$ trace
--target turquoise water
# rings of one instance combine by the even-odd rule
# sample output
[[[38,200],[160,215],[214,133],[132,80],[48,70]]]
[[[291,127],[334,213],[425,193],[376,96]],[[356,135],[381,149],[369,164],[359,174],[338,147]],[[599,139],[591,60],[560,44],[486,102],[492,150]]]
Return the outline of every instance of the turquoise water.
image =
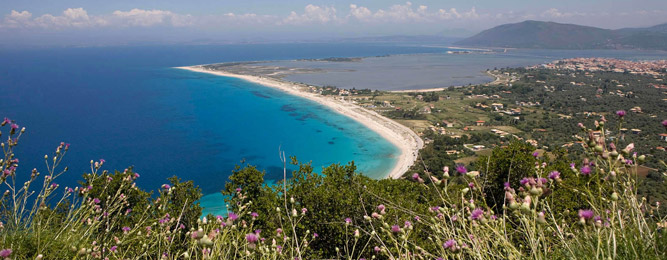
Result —
[[[240,80],[180,70],[171,67],[231,61],[269,60],[379,55],[404,53],[429,52],[429,48],[355,44],[274,44],[270,45],[166,46],[0,50],[0,117],[9,117],[28,129],[16,151],[20,162],[18,178],[27,178],[33,168],[45,173],[43,154],[50,154],[61,141],[72,144],[62,166],[69,166],[69,172],[55,181],[63,188],[76,186],[83,173],[89,172],[89,160],[106,159],[105,170],[120,170],[132,166],[141,176],[136,183],[145,190],[156,190],[174,174],[184,180],[192,180],[206,194],[218,194],[235,165],[243,160],[267,172],[266,179],[271,182],[282,178],[282,164],[278,155],[279,146],[289,156],[293,155],[303,162],[311,161],[318,172],[325,165],[355,161],[362,173],[379,179],[394,165],[398,150],[388,142],[358,123],[310,101],[285,94],[276,90]],[[208,196],[201,202],[208,210],[223,204],[220,198]]]

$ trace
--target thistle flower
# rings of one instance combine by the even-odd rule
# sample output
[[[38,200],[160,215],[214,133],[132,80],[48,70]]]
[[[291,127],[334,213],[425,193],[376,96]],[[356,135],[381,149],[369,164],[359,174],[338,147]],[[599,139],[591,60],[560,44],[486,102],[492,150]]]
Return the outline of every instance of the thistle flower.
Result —
[[[377,206],[377,209],[380,211],[384,211],[385,210],[385,206],[382,204],[381,204]]]
[[[94,204],[99,204],[101,202],[100,199],[96,198],[93,199]]]
[[[115,253],[116,252],[118,247],[114,245],[115,246],[113,246],[109,249],[110,251]]]
[[[9,118],[5,117],[1,125],[3,126],[7,124],[10,124],[11,122],[11,120]]]
[[[381,248],[377,246],[376,247],[375,245],[374,250],[376,253],[381,251]]]
[[[471,219],[473,220],[477,220],[482,218],[484,213],[483,209],[477,208],[473,210],[471,214]]]
[[[238,217],[238,215],[232,212],[228,213],[228,219],[232,221],[235,221]]]
[[[351,218],[345,218],[345,221],[346,225],[352,224],[350,223],[352,222]]]
[[[537,151],[536,151],[532,153],[532,156],[536,158],[539,156],[539,152]]]
[[[122,228],[122,230],[124,233],[128,233],[131,229],[132,228],[126,226]]]
[[[0,251],[0,257],[3,258],[9,258],[10,254],[11,256],[12,250],[13,249],[4,249]],[[7,118],[4,119],[7,120]]]
[[[663,128],[664,126],[667,130],[667,120],[663,120],[662,122]]]
[[[168,190],[172,187],[168,184],[163,184],[162,187],[163,189]]]
[[[623,117],[626,115],[626,111],[622,110],[618,110],[617,112],[616,110],[616,115],[617,115],[622,118]]]
[[[443,245],[444,248],[447,249],[452,249],[452,250],[456,247],[457,243],[455,240],[451,239],[449,240],[447,240]]]
[[[249,234],[246,234],[245,238],[249,244],[250,243],[253,244],[257,242],[258,240],[258,238],[256,234],[252,233],[247,233]]]
[[[397,233],[400,232],[400,227],[397,225],[393,225],[391,228],[391,230],[393,233]]]
[[[560,172],[556,171],[553,171],[549,173],[548,178],[553,180],[557,180],[560,179]]]
[[[578,215],[581,219],[588,220],[594,217],[594,213],[592,210],[588,209],[584,210],[585,209],[581,209],[580,211],[579,209]]]
[[[256,212],[252,212],[251,214],[250,212],[250,216],[253,218],[256,218],[260,215]]]
[[[412,179],[416,181],[417,180],[418,180],[420,176],[419,175],[418,173],[414,173],[412,176]]]
[[[581,174],[584,175],[590,175],[592,171],[592,169],[587,165],[583,166],[580,170]]]
[[[461,174],[466,174],[467,172],[467,171],[466,167],[462,164],[458,164],[457,166],[456,164],[456,171]]]

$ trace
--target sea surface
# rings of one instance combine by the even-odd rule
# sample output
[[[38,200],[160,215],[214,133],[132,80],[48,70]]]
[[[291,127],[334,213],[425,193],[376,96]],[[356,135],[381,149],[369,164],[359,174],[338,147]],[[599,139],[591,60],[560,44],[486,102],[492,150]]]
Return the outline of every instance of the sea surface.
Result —
[[[303,162],[311,161],[318,172],[324,165],[354,161],[360,171],[373,178],[382,178],[394,165],[399,152],[392,144],[360,124],[311,101],[288,95],[276,90],[237,79],[179,70],[171,67],[224,62],[242,61],[314,59],[332,57],[368,57],[389,55],[390,62],[367,59],[369,66],[364,70],[383,70],[376,62],[392,63],[405,61],[404,67],[393,67],[391,71],[411,70],[400,75],[401,81],[419,82],[426,74],[437,73],[451,74],[452,68],[466,80],[450,84],[478,83],[477,78],[465,75],[478,74],[488,66],[509,66],[526,62],[524,57],[488,55],[480,56],[461,55],[451,58],[443,54],[447,49],[430,47],[384,44],[271,44],[204,46],[146,46],[0,50],[0,117],[9,117],[28,129],[15,150],[20,161],[19,178],[26,178],[33,168],[45,174],[44,155],[53,153],[56,146],[62,141],[72,145],[62,165],[70,170],[56,181],[63,187],[76,185],[83,173],[90,172],[90,160],[106,159],[104,170],[122,170],[131,166],[141,175],[137,182],[145,190],[157,190],[171,175],[194,181],[206,195],[201,201],[206,213],[218,214],[225,211],[220,192],[235,165],[245,162],[266,171],[266,181],[282,180],[282,164],[278,155],[280,149]],[[347,82],[363,82],[364,66],[359,66]],[[421,63],[420,59],[432,60],[431,69],[421,71],[410,67]],[[428,81],[406,87],[420,88],[434,83]],[[384,83],[374,83],[366,87],[378,86]]]
[[[72,144],[62,164],[70,170],[56,181],[63,187],[76,185],[83,173],[90,172],[90,160],[106,160],[104,170],[121,170],[131,166],[141,175],[137,182],[145,190],[156,190],[174,174],[184,180],[193,180],[207,196],[201,202],[208,212],[217,213],[225,211],[219,193],[235,165],[242,165],[242,160],[265,171],[267,182],[283,178],[282,164],[279,158],[279,149],[303,162],[312,162],[316,171],[330,164],[354,161],[362,173],[374,178],[383,178],[395,164],[400,151],[385,139],[356,122],[309,100],[288,95],[276,90],[237,79],[179,70],[171,67],[221,62],[261,60],[275,60],[416,53],[436,51],[431,48],[404,46],[353,44],[274,44],[270,45],[166,46],[36,49],[28,50],[0,50],[0,118],[9,117],[28,129],[15,150],[20,162],[19,177],[26,178],[34,168],[45,174],[44,154],[52,155],[57,145],[62,141]]]

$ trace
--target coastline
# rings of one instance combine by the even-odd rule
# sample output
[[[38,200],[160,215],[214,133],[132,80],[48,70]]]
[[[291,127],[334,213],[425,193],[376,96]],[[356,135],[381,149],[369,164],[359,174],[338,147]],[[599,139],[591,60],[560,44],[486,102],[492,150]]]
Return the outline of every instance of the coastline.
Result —
[[[301,90],[304,86],[296,83],[288,82],[265,77],[237,74],[227,72],[218,70],[209,70],[200,65],[195,66],[175,67],[176,68],[196,72],[236,78],[280,90],[289,94],[305,98],[325,106],[360,123],[378,134],[390,142],[400,150],[400,154],[392,170],[384,177],[396,179],[401,177],[417,160],[418,152],[424,145],[423,140],[409,128],[397,122],[383,116],[374,111],[371,111],[351,103],[312,93]]]

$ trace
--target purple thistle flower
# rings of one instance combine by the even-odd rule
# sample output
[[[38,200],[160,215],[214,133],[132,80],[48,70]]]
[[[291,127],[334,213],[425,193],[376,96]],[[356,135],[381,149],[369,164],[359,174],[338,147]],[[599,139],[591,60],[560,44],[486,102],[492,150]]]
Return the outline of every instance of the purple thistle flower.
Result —
[[[626,111],[622,110],[618,110],[617,112],[616,110],[616,115],[618,115],[620,117],[624,117],[626,115]]]
[[[16,124],[11,124],[11,126],[10,126],[12,130],[15,130],[19,128],[20,127]]]
[[[667,127],[667,120],[663,120],[662,123],[662,124],[666,129]]]
[[[585,166],[583,166],[580,170],[581,174],[584,175],[590,175],[592,171],[592,169],[587,165]]]
[[[131,229],[132,228],[126,226],[122,228],[122,231],[126,233],[130,231]]]
[[[520,180],[520,183],[522,186],[525,185],[531,181],[527,178],[522,178],[524,179]]]
[[[435,207],[432,207],[429,209],[433,212],[437,212],[438,211],[440,207],[438,206],[433,206]]]
[[[259,214],[255,212],[251,212],[253,213],[250,213],[250,215],[252,218],[256,218],[260,215]]]
[[[581,209],[578,213],[579,217],[585,219],[585,220],[589,220],[589,219],[593,218],[594,214],[594,212],[593,211],[588,209],[586,210]]]
[[[2,121],[2,125],[9,124],[11,123],[11,120],[9,118],[5,117],[3,123]]]
[[[510,188],[511,187],[509,182],[504,182],[504,188]]]
[[[466,167],[462,164],[458,164],[457,166],[456,164],[456,171],[461,174],[466,174],[467,172],[467,171]]]
[[[400,227],[397,225],[393,225],[391,228],[391,230],[393,233],[397,233],[400,232]]]
[[[94,198],[93,201],[95,204],[99,204],[101,202],[100,199],[96,198]]]
[[[381,248],[377,246],[376,247],[375,245],[374,250],[376,253],[381,251]]]
[[[537,151],[536,151],[532,153],[532,156],[537,158],[539,156],[539,152]]]
[[[539,181],[543,184],[547,183],[547,179],[545,178],[541,178],[543,177],[539,178]]]
[[[163,189],[167,190],[171,188],[172,187],[168,184],[163,184],[162,187]]]
[[[112,252],[116,252],[118,247],[114,245],[115,246],[112,246],[109,250]]]
[[[238,217],[238,215],[232,212],[228,213],[228,219],[232,221],[235,221]]]
[[[254,233],[251,233],[247,234],[245,238],[246,238],[247,242],[253,244],[257,242],[258,240],[258,239],[257,235],[253,234]]]
[[[412,224],[410,221],[405,221],[404,223],[404,227],[407,228],[413,225]]]
[[[3,258],[7,258],[11,255],[12,251],[12,249],[4,249],[0,251],[0,257]]]
[[[549,173],[548,178],[554,180],[559,179],[560,177],[560,172],[556,171],[553,171]]]
[[[352,222],[351,218],[345,218],[345,222],[346,224],[350,224]]]
[[[414,173],[412,176],[413,181],[414,180],[418,180],[420,176],[419,175],[418,173]]]
[[[457,242],[455,240],[451,239],[449,240],[447,240],[443,245],[443,247],[447,249],[451,249],[455,247],[457,244]]]
[[[471,216],[472,220],[477,220],[481,218],[483,216],[484,212],[482,209],[478,208],[477,208],[473,210]]]
[[[258,235],[261,233],[261,229],[258,229],[253,232]]]
[[[381,204],[377,206],[377,209],[380,211],[384,211],[385,210],[385,206],[382,204]]]
[[[571,169],[575,169],[576,168],[576,164],[574,163],[570,163],[570,167]]]

